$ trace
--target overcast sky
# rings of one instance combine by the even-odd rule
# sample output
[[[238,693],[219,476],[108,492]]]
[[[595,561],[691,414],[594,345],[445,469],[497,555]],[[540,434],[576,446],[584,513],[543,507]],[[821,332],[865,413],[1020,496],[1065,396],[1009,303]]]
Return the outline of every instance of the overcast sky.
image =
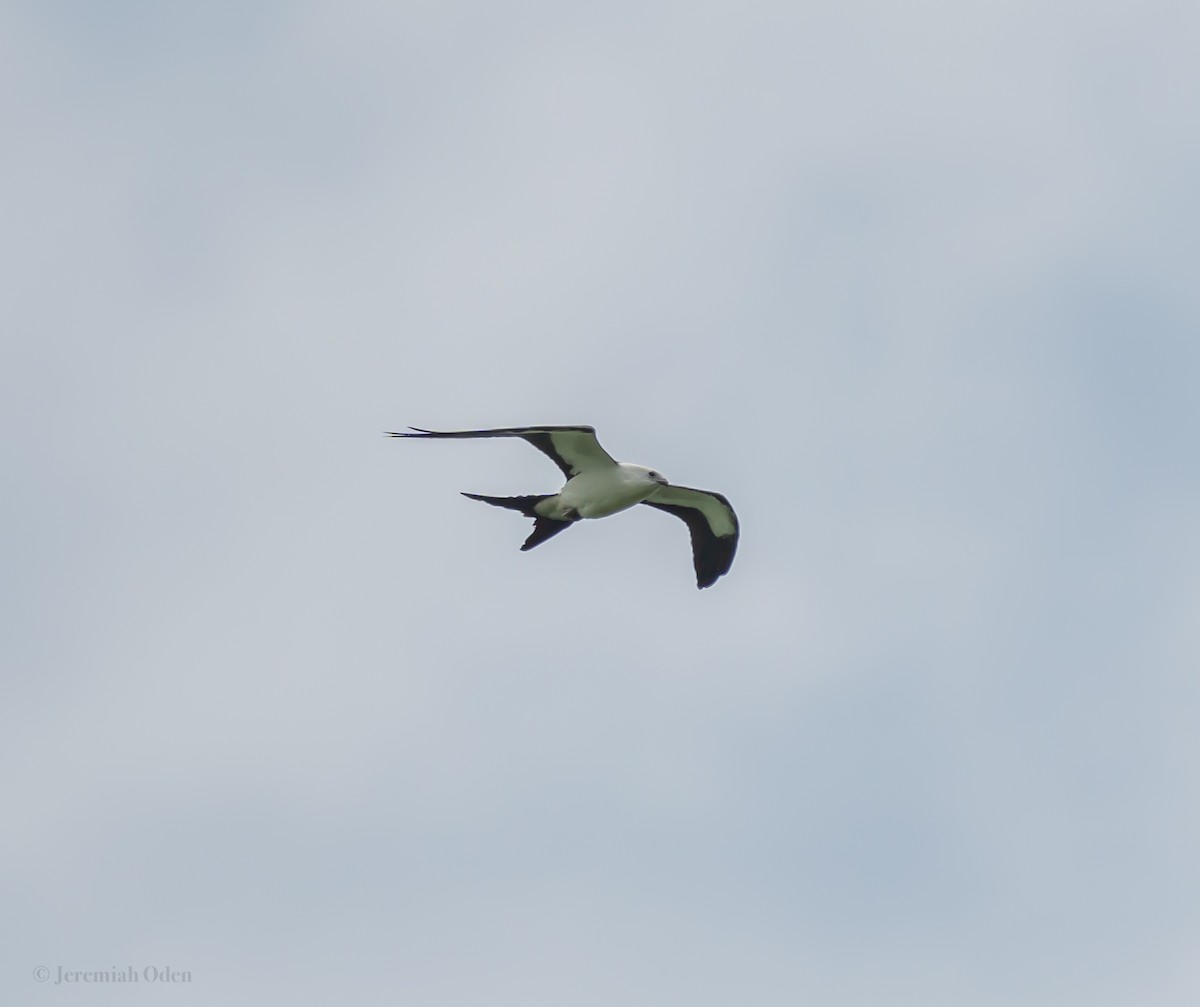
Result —
[[[441,3],[9,2],[0,6],[0,113],[4,127],[0,395],[3,536],[0,845],[4,1003],[364,1004],[660,1007],[664,1004],[973,1007],[1193,1007],[1200,999],[1200,484],[1195,433],[1200,429],[1200,8],[1183,2]],[[379,435],[409,423],[437,428],[589,422],[613,455],[729,496],[742,521],[742,546],[730,575],[698,593],[683,524],[647,507],[586,525],[522,555],[528,521],[458,495],[553,492],[560,473],[522,442],[395,442]],[[59,970],[134,969],[139,983],[62,991]],[[186,971],[191,982],[150,983],[147,967]]]

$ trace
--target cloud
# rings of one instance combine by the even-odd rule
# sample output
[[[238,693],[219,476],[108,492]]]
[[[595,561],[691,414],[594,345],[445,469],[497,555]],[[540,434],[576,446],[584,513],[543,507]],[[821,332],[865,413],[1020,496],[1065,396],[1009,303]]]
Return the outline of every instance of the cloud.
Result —
[[[1187,45],[1195,16],[1171,9],[907,6],[560,8],[224,6],[184,12],[126,4],[98,19],[71,5],[9,7],[1,17],[12,219],[0,252],[13,292],[4,305],[6,587],[4,754],[20,770],[4,782],[6,887],[23,926],[12,960],[85,969],[168,960],[229,1000],[363,998],[534,1003],[805,998],[827,1003],[1188,1003],[1194,996],[1192,734],[1197,479],[1183,460],[1193,426],[1195,137],[1179,128],[1196,75]],[[693,590],[683,529],[655,514],[623,514],[521,555],[519,526],[456,495],[552,490],[558,474],[524,444],[390,444],[380,429],[553,421],[595,423],[613,453],[729,495],[745,529],[737,565],[713,592]]]

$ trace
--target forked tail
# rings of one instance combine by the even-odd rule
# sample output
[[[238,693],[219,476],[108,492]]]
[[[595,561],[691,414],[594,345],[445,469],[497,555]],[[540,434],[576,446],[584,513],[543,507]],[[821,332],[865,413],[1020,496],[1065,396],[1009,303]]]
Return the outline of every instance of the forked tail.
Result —
[[[569,527],[574,522],[549,518],[538,514],[535,509],[536,505],[551,498],[554,494],[507,497],[495,497],[463,492],[462,495],[474,500],[485,502],[495,506],[518,511],[527,517],[533,518],[535,523],[533,530],[521,547],[521,551],[528,551]]]

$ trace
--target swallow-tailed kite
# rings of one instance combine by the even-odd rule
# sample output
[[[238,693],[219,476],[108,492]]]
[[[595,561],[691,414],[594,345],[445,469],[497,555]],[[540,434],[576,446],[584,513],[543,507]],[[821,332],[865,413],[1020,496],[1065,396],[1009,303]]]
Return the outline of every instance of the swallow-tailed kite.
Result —
[[[517,511],[534,520],[534,529],[521,547],[522,552],[531,549],[582,519],[602,518],[641,503],[681,518],[689,526],[698,588],[706,588],[731,569],[740,533],[737,518],[727,499],[719,493],[672,485],[656,470],[625,462],[617,462],[600,446],[592,426],[543,426],[443,432],[410,427],[408,432],[387,432],[388,436],[406,438],[479,438],[516,437],[525,440],[554,460],[567,480],[556,494],[498,497],[463,492],[469,498]]]

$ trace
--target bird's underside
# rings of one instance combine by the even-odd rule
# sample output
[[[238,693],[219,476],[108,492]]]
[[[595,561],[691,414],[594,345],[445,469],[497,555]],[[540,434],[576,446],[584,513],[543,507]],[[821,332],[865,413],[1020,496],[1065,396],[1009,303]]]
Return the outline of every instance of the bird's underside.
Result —
[[[387,432],[391,437],[458,439],[516,437],[527,441],[554,461],[567,480],[556,494],[499,497],[463,492],[465,497],[516,511],[534,520],[534,528],[521,547],[526,552],[581,520],[605,517],[641,503],[681,518],[689,527],[698,588],[708,587],[731,569],[740,533],[736,516],[724,495],[673,485],[652,468],[615,461],[600,445],[591,426],[546,426],[503,428],[469,431],[434,431],[410,427],[408,432]]]

